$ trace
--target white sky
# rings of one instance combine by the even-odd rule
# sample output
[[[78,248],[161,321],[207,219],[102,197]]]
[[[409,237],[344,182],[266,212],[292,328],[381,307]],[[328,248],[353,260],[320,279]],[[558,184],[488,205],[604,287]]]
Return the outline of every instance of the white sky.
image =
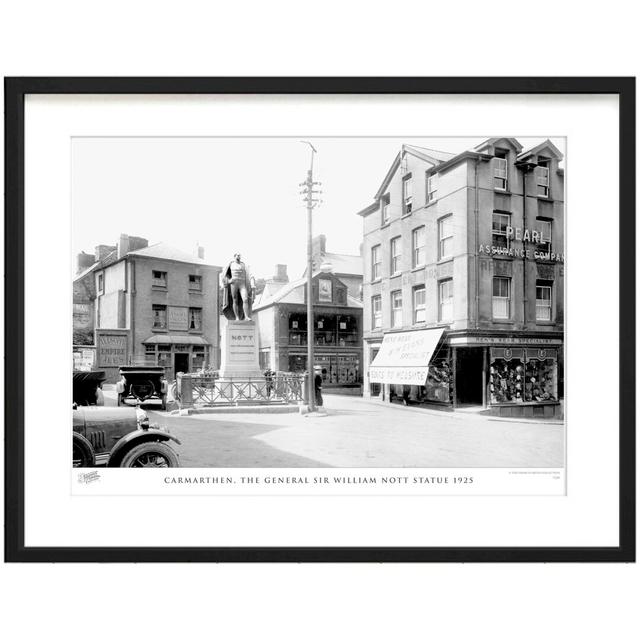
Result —
[[[290,279],[300,278],[306,263],[306,210],[299,192],[309,167],[310,149],[296,138],[75,138],[72,147],[72,181],[73,253],[92,253],[97,244],[116,244],[121,233],[148,238],[150,244],[164,242],[195,254],[197,243],[205,248],[205,260],[212,264],[225,265],[238,250],[258,278],[272,276],[276,262],[287,264]],[[306,138],[318,149],[314,161],[314,179],[321,181],[323,204],[313,212],[313,233],[327,235],[327,251],[357,254],[362,237],[362,220],[356,213],[372,202],[375,194],[400,147],[404,143],[457,153],[472,148],[487,137],[472,138]],[[517,137],[525,149],[536,145],[545,138]],[[561,152],[565,153],[565,139],[550,138]]]

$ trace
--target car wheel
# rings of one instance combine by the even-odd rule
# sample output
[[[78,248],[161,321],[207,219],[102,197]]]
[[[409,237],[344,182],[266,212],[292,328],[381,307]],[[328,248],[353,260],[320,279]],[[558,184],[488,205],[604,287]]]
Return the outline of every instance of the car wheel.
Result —
[[[160,442],[146,442],[132,448],[123,458],[119,467],[134,468],[157,468],[178,467],[179,463],[177,455],[168,445]]]
[[[73,467],[88,467],[93,466],[94,460],[90,449],[87,444],[74,437],[72,459]]]

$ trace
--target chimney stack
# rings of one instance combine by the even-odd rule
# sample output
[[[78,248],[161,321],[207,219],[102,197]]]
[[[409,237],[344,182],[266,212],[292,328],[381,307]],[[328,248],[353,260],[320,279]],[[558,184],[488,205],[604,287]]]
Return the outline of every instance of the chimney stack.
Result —
[[[145,238],[133,236],[129,236],[129,247],[128,251],[130,252],[138,250],[144,248],[148,247],[148,240]]]
[[[198,258],[204,260],[205,256],[205,248],[198,245],[197,248],[197,252]]]
[[[119,260],[121,258],[128,253],[129,253],[130,241],[128,234],[120,234],[118,245],[118,251],[117,256]]]
[[[312,256],[316,257],[323,256],[326,252],[326,237],[324,234],[320,234],[312,239]]]
[[[287,273],[287,264],[275,264],[275,274],[273,280],[277,282],[288,283],[289,279]]]
[[[91,266],[95,263],[95,256],[91,254],[88,254],[83,251],[79,254],[77,254],[77,273],[79,273]]]
[[[99,262],[105,259],[107,255],[108,255],[118,248],[116,246],[100,244],[95,247],[95,262]]]

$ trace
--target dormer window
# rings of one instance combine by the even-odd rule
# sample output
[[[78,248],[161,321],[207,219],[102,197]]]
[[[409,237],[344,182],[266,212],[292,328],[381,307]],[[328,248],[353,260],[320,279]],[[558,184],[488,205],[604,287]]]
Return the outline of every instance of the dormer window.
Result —
[[[405,175],[402,182],[403,204],[403,214],[407,214],[411,213],[412,209],[413,190],[412,181],[412,177],[410,173]]]
[[[507,163],[508,153],[506,150],[496,149],[493,161],[494,181],[494,189],[502,191],[506,191],[508,187],[508,170]]]
[[[550,193],[550,159],[539,157],[538,161],[538,165],[535,170],[536,180],[536,192],[538,196],[548,198]]]

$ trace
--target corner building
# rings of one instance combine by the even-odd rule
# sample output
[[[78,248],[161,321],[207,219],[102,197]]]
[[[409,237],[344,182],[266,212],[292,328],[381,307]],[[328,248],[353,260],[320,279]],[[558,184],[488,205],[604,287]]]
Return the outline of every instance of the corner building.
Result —
[[[93,268],[96,297],[94,303],[97,368],[104,370],[108,382],[119,379],[119,367],[128,364],[144,364],[164,367],[167,378],[173,379],[178,372],[193,372],[205,366],[219,367],[219,279],[221,267],[205,263],[202,249],[198,257],[161,243],[150,246],[144,238],[132,238],[122,233],[117,247]]]
[[[358,213],[363,219],[364,280],[363,285],[364,395],[390,399],[402,397],[407,402],[433,403],[453,409],[472,405],[499,415],[542,417],[562,415],[564,320],[564,175],[561,152],[549,140],[525,151],[515,138],[492,138],[471,150],[456,155],[403,144],[370,205]],[[380,380],[374,360],[382,348],[384,355],[379,361],[401,368],[386,351],[385,342],[410,339],[410,332],[428,330],[437,338],[437,345],[427,356],[424,384],[390,384]]]

